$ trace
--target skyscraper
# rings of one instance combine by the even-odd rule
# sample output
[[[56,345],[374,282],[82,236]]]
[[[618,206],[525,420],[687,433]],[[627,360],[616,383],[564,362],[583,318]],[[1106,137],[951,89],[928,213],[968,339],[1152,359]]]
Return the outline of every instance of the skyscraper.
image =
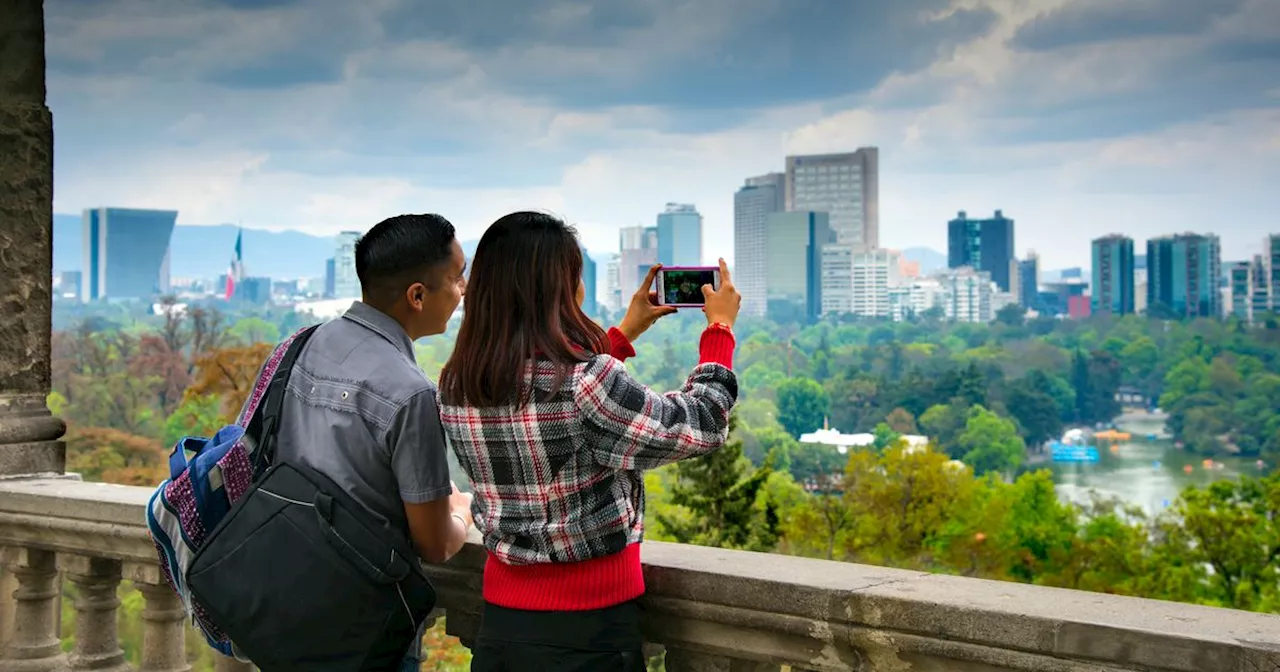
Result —
[[[856,316],[869,317],[890,317],[892,313],[890,302],[890,288],[901,283],[901,253],[883,248],[871,251],[853,254],[850,263],[851,308],[849,312]]]
[[[1220,241],[1216,234],[1185,233],[1149,239],[1147,243],[1148,289],[1147,311],[1157,316],[1170,317],[1219,317],[1221,313],[1221,294],[1218,286],[1221,272]]]
[[[734,195],[734,259],[733,280],[742,297],[741,313],[755,317],[762,317],[766,314],[767,302],[766,277],[767,215],[784,210],[786,176],[781,173],[770,173],[762,176],[747,178],[744,185]]]
[[[785,194],[785,210],[790,211],[814,211],[827,213],[838,243],[850,245],[855,252],[867,251],[879,247],[878,190],[878,148],[864,147],[850,153],[792,156],[786,157]]]
[[[81,296],[84,301],[107,299],[147,299],[170,292],[170,242],[178,213],[174,211],[131,209],[104,207],[84,210],[82,216],[82,248],[85,267],[83,275]]]
[[[769,310],[779,321],[789,321],[797,313],[810,322],[815,321],[822,313],[823,267],[823,252],[825,247],[831,244],[835,234],[831,231],[827,212],[786,212],[769,214],[766,218],[767,237],[766,246],[766,281]]]
[[[620,273],[620,255],[612,254],[608,262],[606,268],[605,306],[609,311],[619,311],[621,307],[621,300],[622,294],[619,275]]]
[[[355,264],[355,245],[361,234],[355,231],[343,231],[336,237],[336,247],[334,259],[334,299],[359,299],[361,295],[361,290]]]
[[[1255,286],[1258,268],[1257,262],[1262,258],[1258,256],[1253,262],[1247,261],[1232,262],[1228,267],[1228,283],[1230,298],[1229,313],[1240,319],[1252,323],[1254,319]]]
[[[697,266],[702,264],[702,217],[693,204],[666,203],[665,211],[657,216],[657,261],[667,266]]]
[[[1040,278],[1039,258],[1035,250],[1028,250],[1026,257],[1018,262],[1018,293],[1017,300],[1025,309],[1037,310]]]
[[[1091,312],[1095,314],[1102,313],[1116,315],[1126,315],[1135,313],[1135,284],[1134,247],[1132,238],[1116,234],[1092,240],[1092,291]]]
[[[619,270],[618,279],[621,296],[627,297],[637,290],[641,281],[651,266],[658,261],[658,231],[656,227],[633,226],[622,228],[619,233],[620,242],[619,249]]]
[[[1252,260],[1232,263],[1228,268],[1228,284],[1230,299],[1229,311],[1241,319],[1251,322],[1263,315],[1280,311],[1280,234],[1270,234],[1263,240],[1263,253],[1254,255]]]
[[[335,258],[331,257],[326,259],[325,266],[324,282],[323,297],[327,299],[334,298],[335,294],[336,278],[336,269]]]
[[[1013,265],[1015,244],[1014,229],[1014,220],[1004,217],[1001,210],[996,210],[992,218],[983,220],[969,219],[964,211],[948,223],[948,267],[952,269],[967,267],[987,272],[1002,292],[1009,292],[1012,286],[1011,272]]]
[[[591,257],[585,247],[580,245],[583,260],[582,275],[582,281],[584,288],[584,300],[581,308],[587,316],[594,318],[598,315],[597,276],[597,264]]]

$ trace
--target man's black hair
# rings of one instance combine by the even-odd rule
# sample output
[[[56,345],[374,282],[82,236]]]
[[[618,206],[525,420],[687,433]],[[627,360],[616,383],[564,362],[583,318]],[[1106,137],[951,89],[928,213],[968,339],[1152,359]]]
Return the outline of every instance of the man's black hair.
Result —
[[[437,214],[406,214],[389,218],[377,224],[355,242],[355,260],[356,272],[365,298],[381,308],[392,304],[404,290],[414,283],[421,282],[434,290],[439,279],[430,272],[450,259],[456,230],[449,221]]]

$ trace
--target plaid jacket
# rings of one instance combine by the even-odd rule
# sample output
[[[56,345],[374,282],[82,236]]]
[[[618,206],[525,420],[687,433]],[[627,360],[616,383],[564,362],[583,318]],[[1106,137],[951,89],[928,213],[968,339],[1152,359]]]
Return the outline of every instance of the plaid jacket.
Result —
[[[475,521],[490,552],[505,564],[573,563],[614,554],[642,540],[645,497],[642,471],[714,451],[727,439],[729,415],[738,395],[737,380],[731,369],[719,363],[704,363],[695,368],[680,391],[660,395],[634,380],[616,356],[603,353],[576,367],[548,401],[532,401],[524,407],[481,408],[441,404],[441,418],[452,447],[473,484]],[[546,361],[531,362],[525,376],[543,399],[555,376],[554,366]],[[634,354],[629,343],[615,330],[609,331],[616,355]],[[703,338],[704,352],[709,335],[724,339],[732,357],[732,335],[707,333]]]

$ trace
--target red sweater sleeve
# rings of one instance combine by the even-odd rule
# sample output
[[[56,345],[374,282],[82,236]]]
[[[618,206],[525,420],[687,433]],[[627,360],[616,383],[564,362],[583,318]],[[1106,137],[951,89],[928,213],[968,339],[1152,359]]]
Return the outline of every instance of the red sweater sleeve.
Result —
[[[736,344],[735,336],[729,329],[721,327],[708,327],[701,335],[699,353],[700,351],[699,364],[716,363],[732,369],[734,352]]]
[[[627,337],[616,327],[611,327],[607,333],[610,344],[610,349],[609,354],[620,361],[625,361],[636,354],[634,347]]]

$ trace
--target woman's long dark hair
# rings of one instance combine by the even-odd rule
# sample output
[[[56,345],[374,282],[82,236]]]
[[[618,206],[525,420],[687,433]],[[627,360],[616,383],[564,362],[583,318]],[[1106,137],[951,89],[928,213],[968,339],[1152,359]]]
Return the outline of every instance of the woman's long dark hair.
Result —
[[[452,355],[441,371],[440,389],[443,402],[485,407],[527,403],[533,391],[525,379],[528,362],[535,356],[551,360],[559,367],[553,389],[558,388],[573,365],[608,350],[607,334],[581,310],[576,294],[582,276],[583,258],[574,229],[555,216],[534,212],[516,212],[498,219],[482,236],[472,261],[464,302],[464,314]]]

